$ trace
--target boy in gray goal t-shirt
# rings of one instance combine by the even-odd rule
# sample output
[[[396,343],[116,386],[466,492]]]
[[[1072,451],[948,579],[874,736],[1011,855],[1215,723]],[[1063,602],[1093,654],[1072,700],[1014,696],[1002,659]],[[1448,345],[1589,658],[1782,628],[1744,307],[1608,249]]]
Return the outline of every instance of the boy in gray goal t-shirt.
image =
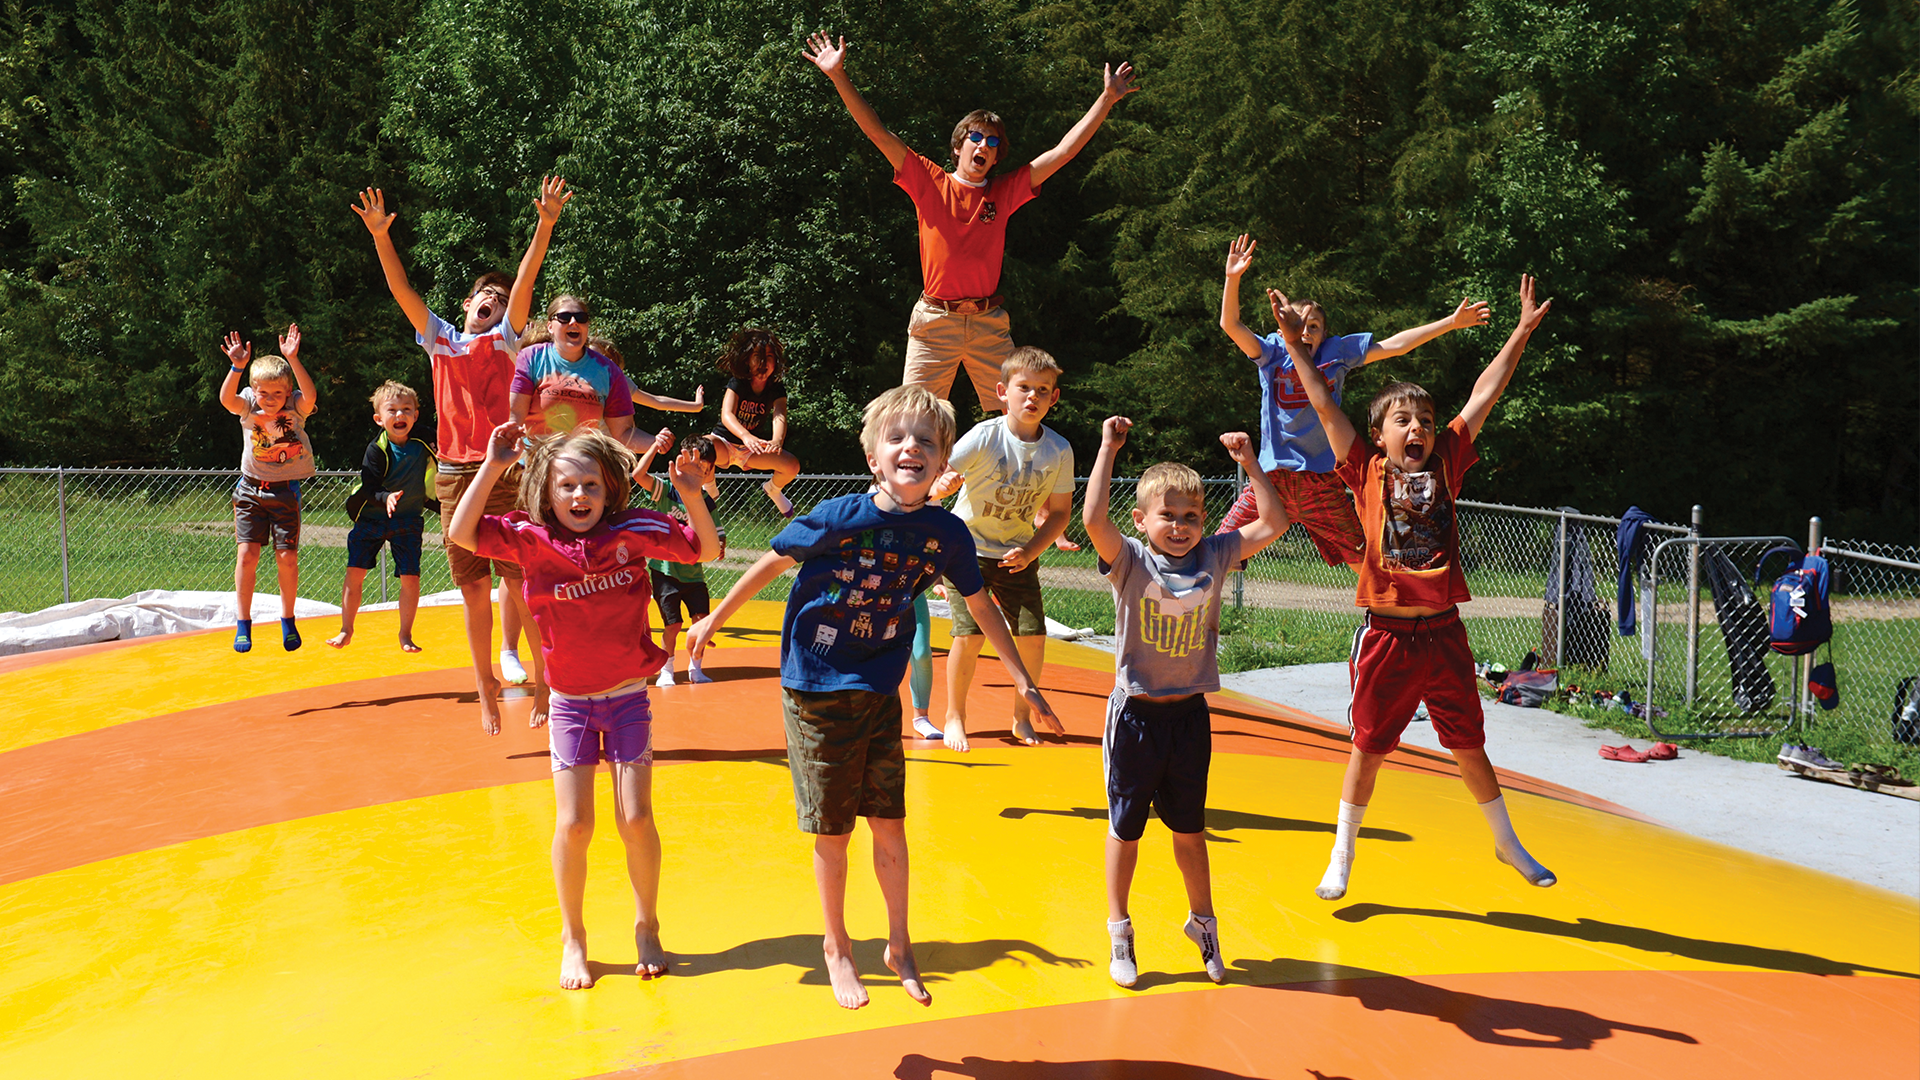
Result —
[[[1237,530],[1207,536],[1204,491],[1197,473],[1185,466],[1165,462],[1147,469],[1138,480],[1133,520],[1146,542],[1124,536],[1109,518],[1109,493],[1115,458],[1132,423],[1114,416],[1103,425],[1101,448],[1089,479],[1082,520],[1114,592],[1116,611],[1116,685],[1109,700],[1102,755],[1110,815],[1105,860],[1112,979],[1129,988],[1138,979],[1128,898],[1150,806],[1173,833],[1175,859],[1187,887],[1190,912],[1183,930],[1199,947],[1209,979],[1224,982],[1204,836],[1206,791],[1211,752],[1210,719],[1205,694],[1219,689],[1216,655],[1222,585],[1237,563],[1258,553],[1287,530],[1288,520],[1273,487],[1258,467],[1253,444],[1246,433],[1223,434],[1220,441],[1252,479],[1259,517]]]

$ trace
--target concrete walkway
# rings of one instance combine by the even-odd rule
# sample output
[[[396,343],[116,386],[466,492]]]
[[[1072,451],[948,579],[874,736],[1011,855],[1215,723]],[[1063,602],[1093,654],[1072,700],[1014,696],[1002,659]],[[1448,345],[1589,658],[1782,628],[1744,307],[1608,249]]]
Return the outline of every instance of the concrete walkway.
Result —
[[[1802,778],[1770,764],[1739,761],[1686,749],[1673,761],[1628,764],[1599,758],[1599,747],[1628,741],[1618,733],[1586,728],[1580,721],[1554,712],[1487,702],[1488,754],[1497,766],[1573,788],[1636,811],[1680,831],[1920,898],[1920,802]],[[1305,711],[1343,725],[1350,696],[1345,663],[1276,668],[1221,676],[1225,687]],[[1403,738],[1408,744],[1440,749],[1430,724],[1415,723]]]

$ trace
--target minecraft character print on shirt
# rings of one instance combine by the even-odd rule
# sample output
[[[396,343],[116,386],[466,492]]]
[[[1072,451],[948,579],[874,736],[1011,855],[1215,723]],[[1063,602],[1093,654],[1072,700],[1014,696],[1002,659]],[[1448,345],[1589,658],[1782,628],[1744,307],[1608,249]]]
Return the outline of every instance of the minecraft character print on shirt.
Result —
[[[1383,474],[1385,519],[1383,524],[1381,548],[1383,567],[1395,570],[1425,571],[1445,566],[1447,548],[1454,522],[1454,509],[1442,475],[1436,471],[1406,472],[1388,465]]]

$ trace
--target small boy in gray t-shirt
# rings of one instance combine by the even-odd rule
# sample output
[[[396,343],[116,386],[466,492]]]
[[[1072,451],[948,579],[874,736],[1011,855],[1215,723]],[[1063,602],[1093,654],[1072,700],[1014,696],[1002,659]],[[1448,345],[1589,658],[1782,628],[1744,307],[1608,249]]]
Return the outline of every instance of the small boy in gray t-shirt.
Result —
[[[1124,536],[1107,515],[1115,459],[1132,421],[1114,416],[1103,424],[1102,444],[1088,482],[1083,522],[1114,592],[1116,608],[1116,686],[1110,698],[1102,750],[1109,808],[1106,866],[1111,977],[1121,986],[1133,986],[1138,976],[1128,898],[1145,823],[1152,807],[1173,834],[1175,860],[1187,885],[1190,913],[1183,930],[1199,947],[1209,979],[1224,982],[1204,836],[1206,792],[1211,753],[1210,716],[1204,694],[1220,688],[1216,658],[1222,585],[1238,563],[1258,553],[1287,530],[1288,518],[1245,433],[1223,434],[1221,442],[1252,478],[1258,518],[1237,530],[1207,536],[1204,491],[1198,475],[1188,467],[1165,462],[1145,470],[1137,484],[1133,520],[1146,542]]]

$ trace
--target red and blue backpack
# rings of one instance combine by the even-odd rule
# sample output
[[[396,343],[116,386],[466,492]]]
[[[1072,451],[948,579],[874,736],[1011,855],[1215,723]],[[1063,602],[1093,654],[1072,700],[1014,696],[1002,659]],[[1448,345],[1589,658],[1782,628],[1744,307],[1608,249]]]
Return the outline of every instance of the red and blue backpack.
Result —
[[[1769,613],[1770,647],[1777,654],[1794,656],[1810,654],[1833,637],[1829,601],[1831,575],[1829,563],[1818,550],[1801,555],[1794,548],[1782,546],[1771,549],[1762,555],[1756,570],[1756,585],[1763,584],[1760,567],[1775,553],[1790,555],[1786,573],[1775,579],[1770,590]]]

